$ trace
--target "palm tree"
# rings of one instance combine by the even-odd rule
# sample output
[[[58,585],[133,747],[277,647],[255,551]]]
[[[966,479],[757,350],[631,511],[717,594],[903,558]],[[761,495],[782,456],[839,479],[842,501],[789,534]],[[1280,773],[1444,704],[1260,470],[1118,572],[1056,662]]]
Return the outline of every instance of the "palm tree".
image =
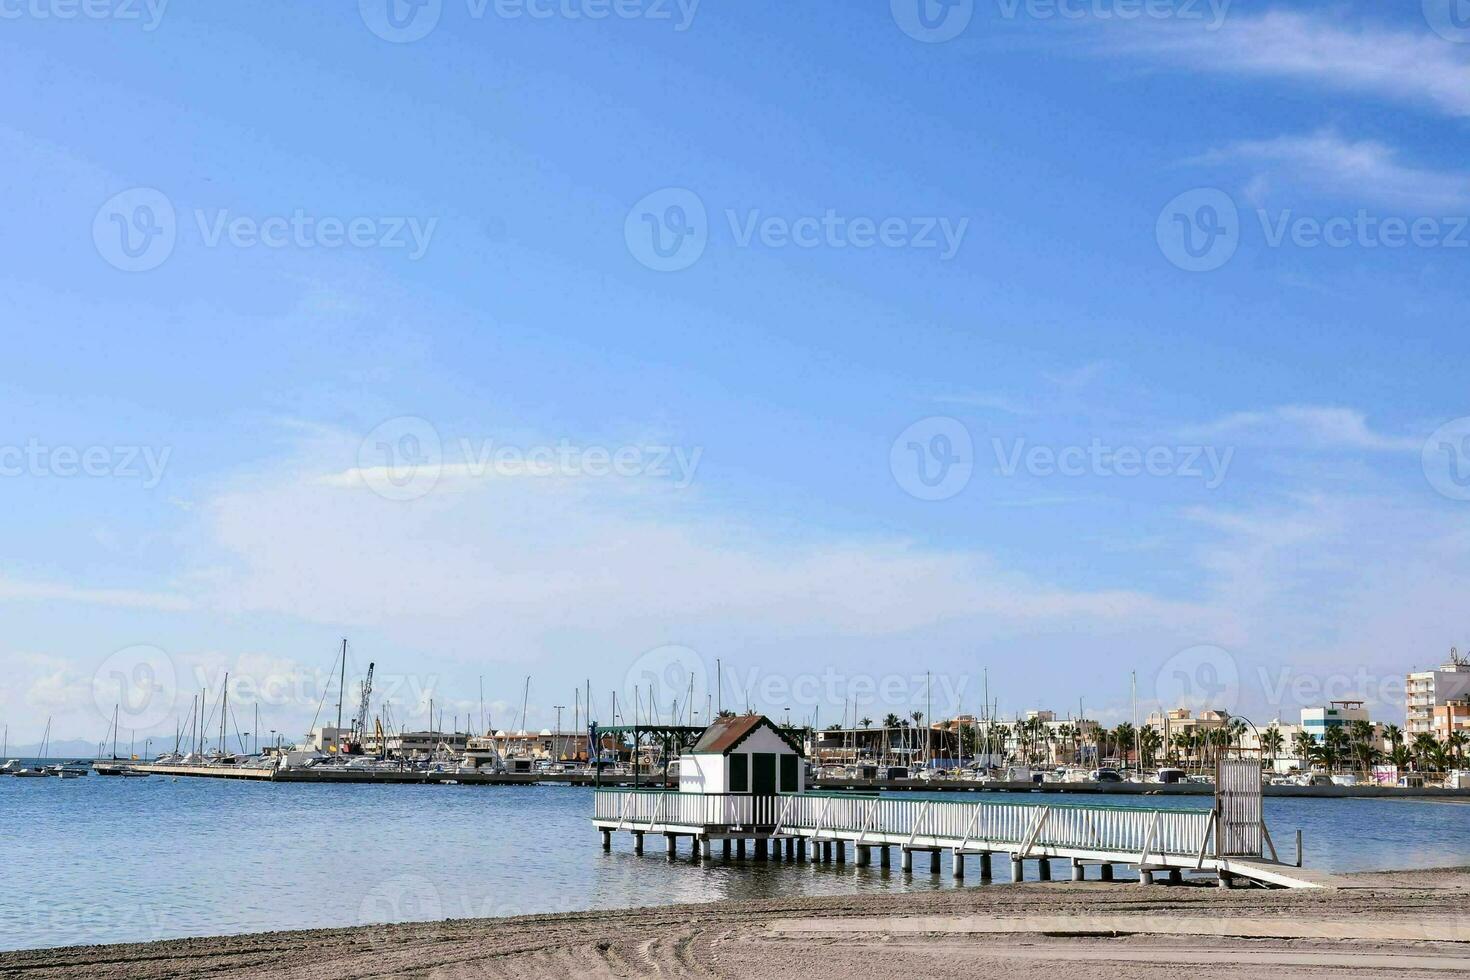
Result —
[[[1153,767],[1154,757],[1157,750],[1162,744],[1163,739],[1160,733],[1152,727],[1144,727],[1138,737],[1140,756],[1140,766]]]
[[[863,717],[860,721],[862,727],[866,730],[870,728],[872,723],[872,719],[868,717]]]
[[[1276,760],[1285,742],[1284,736],[1278,727],[1272,724],[1263,734],[1261,738],[1261,748],[1270,753],[1271,762],[1274,770]]]
[[[1127,721],[1116,726],[1113,735],[1125,764],[1129,757],[1129,752],[1136,750],[1136,732],[1133,725]]]
[[[1353,753],[1357,756],[1360,770],[1366,773],[1372,765],[1376,752],[1372,744],[1373,728],[1369,722],[1362,720],[1355,720],[1348,725],[1348,733]]]
[[[1450,753],[1454,763],[1458,766],[1463,758],[1465,749],[1470,743],[1470,738],[1463,729],[1452,732],[1447,738],[1444,744]]]
[[[1345,729],[1339,726],[1328,728],[1324,734],[1322,746],[1322,758],[1329,771],[1335,771],[1344,756],[1348,755],[1351,747],[1350,739]]]
[[[1422,765],[1425,770],[1432,768],[1436,754],[1442,748],[1431,733],[1419,733],[1413,740],[1411,750],[1417,765]]]

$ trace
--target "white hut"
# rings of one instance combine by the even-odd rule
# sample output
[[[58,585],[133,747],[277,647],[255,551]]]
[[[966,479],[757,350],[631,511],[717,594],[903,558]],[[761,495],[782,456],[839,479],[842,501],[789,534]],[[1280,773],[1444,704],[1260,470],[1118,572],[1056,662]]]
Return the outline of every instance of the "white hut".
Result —
[[[717,719],[702,735],[695,745],[681,756],[679,791],[694,793],[730,793],[764,795],[804,791],[805,768],[799,744],[763,715],[753,714]]]

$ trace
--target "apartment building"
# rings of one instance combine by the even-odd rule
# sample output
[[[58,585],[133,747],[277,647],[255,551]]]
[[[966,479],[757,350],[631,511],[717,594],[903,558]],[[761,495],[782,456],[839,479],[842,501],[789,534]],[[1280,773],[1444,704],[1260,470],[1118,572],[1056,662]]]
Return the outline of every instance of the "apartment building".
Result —
[[[1419,734],[1434,732],[1435,709],[1451,701],[1470,697],[1470,664],[1452,648],[1449,662],[1434,670],[1408,673],[1406,687],[1406,733],[1411,738]]]

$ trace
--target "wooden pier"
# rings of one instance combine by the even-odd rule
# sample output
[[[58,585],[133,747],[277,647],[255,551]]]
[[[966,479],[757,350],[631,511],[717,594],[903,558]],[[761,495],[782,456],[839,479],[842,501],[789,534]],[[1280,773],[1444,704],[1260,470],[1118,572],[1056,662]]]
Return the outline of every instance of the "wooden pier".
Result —
[[[732,841],[743,858],[748,842],[756,859],[845,864],[849,845],[857,867],[872,864],[875,850],[881,867],[890,867],[890,849],[898,850],[902,871],[912,871],[914,854],[925,855],[931,873],[939,873],[941,855],[948,851],[952,876],[963,878],[969,856],[976,859],[981,880],[992,877],[994,856],[1010,861],[1011,880],[1022,879],[1025,862],[1036,861],[1040,879],[1049,881],[1058,862],[1072,881],[1083,881],[1094,868],[1100,880],[1112,880],[1115,867],[1135,868],[1142,883],[1179,882],[1186,873],[1206,873],[1227,887],[1236,882],[1295,888],[1332,887],[1331,877],[1302,871],[1278,860],[1263,823],[1259,825],[1260,839],[1273,856],[1230,853],[1242,830],[1216,809],[1176,809],[1051,803],[931,800],[825,793],[763,795],[606,789],[596,791],[593,820],[607,850],[616,831],[633,834],[635,853],[642,853],[646,834],[664,835],[668,857],[675,858],[680,837],[691,840],[694,860],[712,859],[714,842],[719,840],[723,856],[729,857]]]

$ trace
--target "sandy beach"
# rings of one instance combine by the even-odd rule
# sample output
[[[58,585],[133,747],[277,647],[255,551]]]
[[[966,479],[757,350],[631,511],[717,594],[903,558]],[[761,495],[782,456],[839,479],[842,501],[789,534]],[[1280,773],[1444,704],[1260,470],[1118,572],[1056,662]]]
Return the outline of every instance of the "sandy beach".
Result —
[[[930,977],[1006,976],[1010,978],[1177,977],[1188,966],[1228,968],[1234,977],[1275,978],[1313,975],[1442,977],[1470,971],[1470,868],[1350,875],[1351,887],[1332,891],[1225,890],[1199,885],[1145,887],[1132,884],[1021,884],[916,894],[749,902],[262,934],[0,954],[0,976],[35,978],[291,978],[314,980],[380,977],[483,978],[682,976],[844,978],[903,974]]]

